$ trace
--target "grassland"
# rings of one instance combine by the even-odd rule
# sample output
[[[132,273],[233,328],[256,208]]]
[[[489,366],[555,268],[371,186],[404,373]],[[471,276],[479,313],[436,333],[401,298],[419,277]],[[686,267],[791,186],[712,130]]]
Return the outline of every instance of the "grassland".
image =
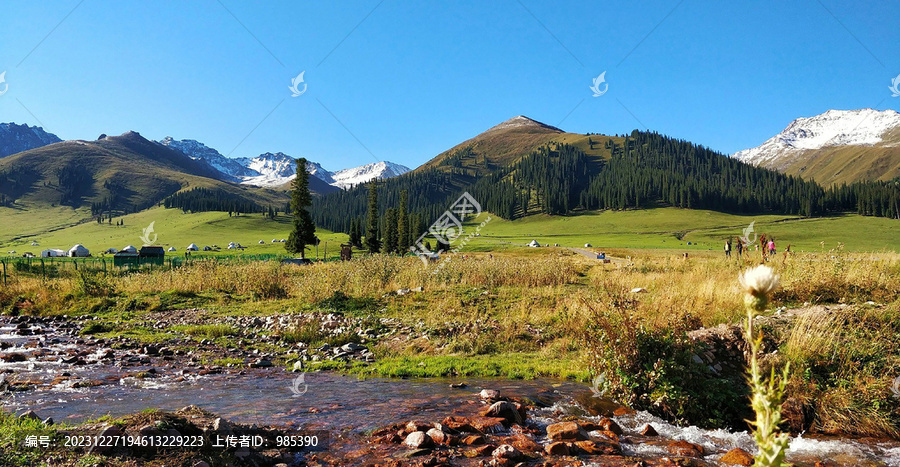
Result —
[[[9,239],[23,234],[16,232],[15,224],[5,224],[0,234],[0,243],[4,251],[15,250],[20,254],[29,251],[38,254],[42,249],[51,248],[69,249],[76,243],[82,244],[94,254],[99,254],[110,247],[120,249],[127,245],[142,246],[143,230],[152,223],[157,240],[155,244],[167,248],[173,245],[177,250],[176,255],[183,255],[188,244],[195,243],[201,248],[206,245],[217,245],[222,248],[221,255],[238,253],[233,250],[224,250],[230,241],[238,243],[248,248],[240,252],[247,255],[266,254],[286,254],[283,243],[272,243],[273,239],[287,238],[291,228],[290,218],[283,215],[273,220],[267,219],[260,214],[246,214],[231,217],[223,212],[184,213],[180,210],[155,207],[135,214],[131,214],[115,219],[125,221],[123,226],[87,222],[63,229],[32,235],[16,240]],[[320,229],[316,232],[322,243],[319,250],[320,257],[324,256],[327,243],[329,257],[338,256],[340,243],[347,241],[347,236]],[[56,213],[45,212],[40,216],[28,215],[28,223],[35,217],[42,218]],[[311,257],[316,255],[314,247],[306,254]],[[29,246],[32,241],[39,243],[38,247]],[[25,222],[25,214],[16,220]]]
[[[776,237],[779,249],[791,244],[793,251],[822,251],[843,244],[845,251],[896,251],[900,243],[900,226],[896,220],[860,216],[851,214],[824,218],[807,218],[779,215],[737,215],[711,211],[670,208],[640,210],[588,212],[571,216],[535,215],[513,221],[493,217],[489,224],[483,228],[479,237],[473,238],[466,248],[479,251],[488,251],[522,246],[534,239],[542,245],[553,245],[557,243],[562,247],[583,247],[587,242],[597,249],[663,249],[694,252],[706,251],[721,252],[725,238],[737,238],[752,221],[756,233]]]
[[[895,220],[860,216],[851,214],[824,218],[806,218],[778,215],[735,215],[711,211],[658,208],[642,210],[589,212],[571,216],[537,215],[511,221],[492,216],[491,221],[466,246],[466,251],[500,251],[521,248],[533,239],[544,245],[558,244],[562,247],[580,247],[589,242],[595,249],[636,251],[643,249],[655,249],[696,252],[720,252],[725,238],[736,238],[753,221],[756,233],[777,237],[779,250],[790,244],[794,252],[820,252],[842,244],[845,251],[896,251],[900,243],[900,229]],[[248,247],[244,254],[284,254],[283,245],[270,240],[286,238],[290,230],[290,218],[284,215],[272,221],[258,214],[229,217],[227,213],[213,212],[186,214],[179,210],[157,207],[122,217],[126,225],[118,226],[89,222],[53,231],[37,233],[47,217],[68,215],[68,207],[36,216],[25,212],[11,214],[10,221],[0,226],[0,246],[4,251],[15,250],[20,253],[51,248],[67,249],[79,242],[96,254],[110,247],[121,248],[128,244],[140,246],[142,231],[153,222],[158,245],[176,247],[180,256],[188,244],[225,246],[232,241]],[[319,229],[317,233],[322,242],[319,254],[324,255],[327,242],[329,258],[337,256],[340,243],[348,241],[346,235]],[[470,225],[483,221],[489,214],[484,214]],[[40,247],[30,247],[32,240],[40,243]],[[233,250],[218,254],[235,254]],[[73,222],[78,214],[71,214]]]

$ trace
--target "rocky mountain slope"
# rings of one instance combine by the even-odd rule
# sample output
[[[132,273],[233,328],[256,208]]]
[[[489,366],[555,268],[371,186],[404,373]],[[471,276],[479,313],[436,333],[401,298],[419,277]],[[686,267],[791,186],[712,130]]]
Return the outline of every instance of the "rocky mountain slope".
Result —
[[[790,123],[784,130],[757,147],[740,151],[731,156],[746,163],[812,179],[825,185],[865,180],[889,180],[900,176],[900,113],[890,110],[861,109],[857,110],[830,110],[817,116],[797,119]]]

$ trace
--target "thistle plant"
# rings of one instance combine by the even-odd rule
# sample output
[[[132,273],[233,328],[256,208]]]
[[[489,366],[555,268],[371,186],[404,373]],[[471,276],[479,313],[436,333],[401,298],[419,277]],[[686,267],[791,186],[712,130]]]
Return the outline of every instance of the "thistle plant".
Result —
[[[769,376],[765,379],[759,367],[758,357],[762,344],[762,334],[754,332],[754,321],[757,315],[765,309],[769,299],[769,295],[777,289],[780,279],[769,266],[761,265],[747,270],[738,277],[745,293],[745,304],[747,315],[744,331],[746,340],[750,347],[750,365],[748,379],[751,389],[751,404],[756,416],[753,435],[759,450],[754,465],[764,467],[779,467],[786,466],[784,460],[789,442],[789,435],[777,431],[781,420],[781,411],[784,393],[789,374],[789,365],[785,365],[781,374],[778,378],[773,367]]]

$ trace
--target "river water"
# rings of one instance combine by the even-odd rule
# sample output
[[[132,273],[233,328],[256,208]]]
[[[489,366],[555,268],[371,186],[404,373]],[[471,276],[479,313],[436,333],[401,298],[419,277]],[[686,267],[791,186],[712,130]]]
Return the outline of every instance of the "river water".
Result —
[[[31,381],[37,384],[33,390],[2,393],[2,404],[7,411],[33,410],[42,418],[51,417],[58,422],[74,423],[105,415],[120,416],[151,408],[174,410],[193,404],[236,422],[324,430],[364,442],[364,433],[393,423],[411,420],[439,420],[449,415],[461,413],[477,399],[476,394],[483,388],[497,389],[507,397],[529,398],[546,406],[529,413],[539,424],[549,424],[572,415],[592,419],[574,400],[589,389],[587,385],[550,379],[521,380],[465,378],[466,388],[451,388],[449,383],[461,380],[360,378],[327,372],[300,374],[277,369],[226,370],[221,373],[198,376],[196,372],[182,373],[174,362],[153,362],[159,376],[148,378],[127,376],[152,367],[139,365],[124,368],[113,364],[70,365],[60,362],[58,356],[76,347],[68,338],[53,334],[53,329],[39,330],[40,336],[22,336],[7,322],[0,321],[0,355],[16,353],[26,357],[24,361],[0,362],[0,372],[7,381]],[[822,437],[797,436],[792,439],[788,460],[802,464],[825,461],[835,465],[873,465],[900,466],[900,443],[888,440],[858,440]],[[754,453],[754,443],[748,433],[674,426],[645,412],[637,413],[614,418],[627,434],[636,433],[647,423],[651,423],[663,439],[683,440],[702,445],[708,454],[705,460],[714,461],[736,446]],[[626,453],[651,458],[668,455],[664,447],[647,444],[623,444]],[[76,387],[83,381],[93,381],[96,386]]]

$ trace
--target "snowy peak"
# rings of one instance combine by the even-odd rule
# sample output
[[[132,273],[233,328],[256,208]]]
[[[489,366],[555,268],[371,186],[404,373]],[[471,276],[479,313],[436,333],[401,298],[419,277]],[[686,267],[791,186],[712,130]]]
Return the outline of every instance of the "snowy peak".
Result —
[[[0,157],[4,157],[24,151],[41,147],[63,141],[58,137],[51,133],[47,133],[40,127],[23,124],[19,125],[11,122],[9,123],[0,123]]]
[[[165,146],[180,151],[189,157],[196,160],[202,160],[223,174],[225,178],[234,181],[240,181],[244,177],[260,175],[234,159],[228,158],[222,155],[216,150],[205,145],[195,140],[188,139],[182,140],[176,140],[168,136],[162,140],[157,142]]]
[[[353,168],[341,170],[333,174],[334,181],[332,185],[345,189],[371,181],[375,179],[385,179],[401,175],[410,171],[408,167],[385,161],[381,161]]]
[[[739,151],[732,156],[749,164],[770,166],[777,169],[790,163],[796,155],[805,151],[837,146],[872,146],[884,143],[892,145],[896,143],[889,138],[889,134],[900,128],[900,113],[893,110],[880,111],[872,109],[858,110],[830,110],[817,116],[797,119],[792,122],[781,132],[768,140],[758,147]]]

